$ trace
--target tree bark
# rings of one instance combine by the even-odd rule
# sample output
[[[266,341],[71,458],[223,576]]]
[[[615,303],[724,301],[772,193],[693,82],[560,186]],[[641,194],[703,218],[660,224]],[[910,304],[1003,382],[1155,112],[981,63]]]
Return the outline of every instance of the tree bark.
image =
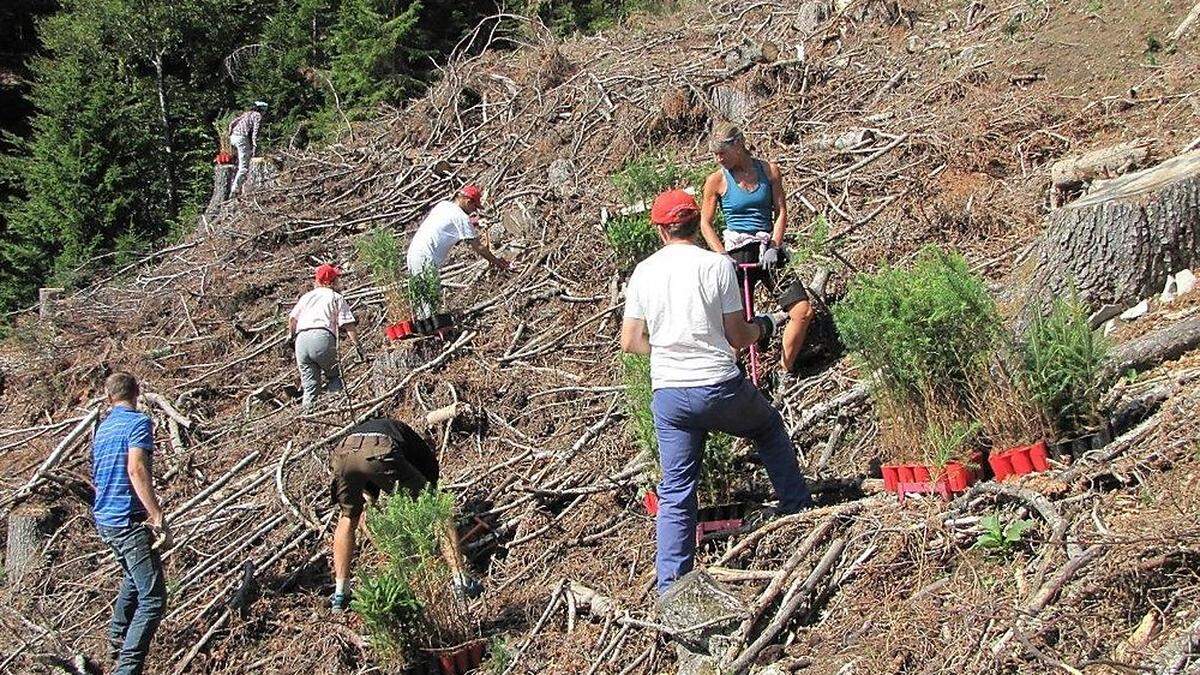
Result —
[[[42,552],[44,524],[49,515],[49,509],[43,505],[26,503],[13,510],[8,517],[8,525],[5,562],[6,584],[11,595],[15,596],[36,579],[44,564]]]
[[[1188,351],[1200,347],[1200,316],[1195,316],[1160,328],[1120,346],[1113,354],[1111,370],[1118,375],[1132,369],[1139,372],[1153,368],[1166,361],[1178,358]]]
[[[228,200],[232,182],[237,170],[236,165],[230,164],[226,165],[214,164],[214,171],[213,192],[205,211],[205,215],[211,216],[216,214],[224,202]]]
[[[1175,157],[1151,168],[1098,184],[1087,196],[1049,214],[1049,224],[1027,259],[1016,269],[1013,300],[1021,301],[1021,309],[1040,310],[1047,299],[1070,293],[1073,286],[1091,309],[1107,303],[1130,305],[1160,290],[1169,274],[1193,265],[1200,259],[1200,151]]]
[[[171,217],[177,216],[179,203],[178,192],[178,178],[173,143],[173,131],[168,111],[168,98],[166,90],[163,61],[165,51],[159,50],[153,60],[163,137],[164,151],[164,160],[167,177],[167,208]]]

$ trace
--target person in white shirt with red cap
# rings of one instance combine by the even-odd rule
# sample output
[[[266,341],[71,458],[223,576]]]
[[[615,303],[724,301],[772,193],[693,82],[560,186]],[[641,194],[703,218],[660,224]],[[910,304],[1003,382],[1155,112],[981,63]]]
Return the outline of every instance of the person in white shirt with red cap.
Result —
[[[337,289],[340,270],[332,265],[324,264],[315,269],[314,288],[301,297],[289,314],[289,334],[295,343],[295,355],[300,374],[303,393],[303,406],[306,411],[311,409],[320,391],[334,392],[342,390],[343,385],[340,372],[337,347],[339,330],[343,329],[353,342],[361,359],[364,352],[356,332],[355,320],[347,302]],[[322,388],[323,377],[326,383]]]
[[[481,189],[474,185],[465,185],[451,201],[442,201],[436,204],[418,227],[410,242],[407,253],[407,267],[410,277],[429,275],[435,276],[445,261],[454,245],[461,241],[466,241],[471,249],[494,267],[505,272],[515,270],[515,264],[497,256],[479,238],[471,217],[481,207],[482,195]],[[429,318],[433,312],[432,306],[423,305],[412,309],[418,318]]]

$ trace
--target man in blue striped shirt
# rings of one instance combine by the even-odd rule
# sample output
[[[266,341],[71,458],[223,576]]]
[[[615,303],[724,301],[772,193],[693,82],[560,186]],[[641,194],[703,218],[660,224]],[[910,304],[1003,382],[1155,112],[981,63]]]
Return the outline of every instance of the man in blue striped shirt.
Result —
[[[152,481],[153,428],[150,418],[135,407],[140,391],[136,379],[127,372],[116,372],[106,379],[105,390],[112,410],[97,429],[93,446],[93,482],[95,489],[93,513],[100,537],[112,550],[124,574],[115,604],[109,631],[110,655],[116,663],[114,672],[118,675],[137,675],[142,672],[152,639],[166,607],[166,585],[159,550],[170,546],[170,536]]]

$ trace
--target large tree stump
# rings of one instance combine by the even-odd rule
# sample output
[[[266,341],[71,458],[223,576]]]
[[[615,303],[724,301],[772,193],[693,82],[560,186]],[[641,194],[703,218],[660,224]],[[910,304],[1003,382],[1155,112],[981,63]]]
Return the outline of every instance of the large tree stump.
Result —
[[[5,562],[5,577],[10,596],[16,596],[20,590],[27,588],[39,578],[45,564],[42,548],[44,543],[45,533],[51,512],[47,506],[34,503],[26,503],[14,509],[8,517],[8,525]]]
[[[1070,293],[1072,285],[1091,309],[1109,303],[1127,306],[1160,291],[1168,275],[1200,261],[1200,152],[1192,152],[1166,161],[1154,167],[1097,184],[1088,195],[1049,214],[1049,225],[1036,243],[1032,255],[1018,268],[1013,286],[1014,299],[1025,299],[1025,306],[1040,307],[1048,297]]]
[[[228,200],[232,182],[237,170],[236,165],[228,164],[215,164],[214,169],[213,191],[205,211],[205,215],[215,215],[223,203]]]

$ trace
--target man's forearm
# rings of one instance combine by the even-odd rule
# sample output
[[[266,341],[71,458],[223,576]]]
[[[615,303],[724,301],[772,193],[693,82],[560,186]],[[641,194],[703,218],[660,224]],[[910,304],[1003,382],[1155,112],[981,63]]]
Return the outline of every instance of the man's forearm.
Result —
[[[132,486],[135,492],[147,513],[148,519],[151,524],[161,524],[163,520],[163,513],[154,488],[151,473],[144,463],[135,462],[128,468]]]

